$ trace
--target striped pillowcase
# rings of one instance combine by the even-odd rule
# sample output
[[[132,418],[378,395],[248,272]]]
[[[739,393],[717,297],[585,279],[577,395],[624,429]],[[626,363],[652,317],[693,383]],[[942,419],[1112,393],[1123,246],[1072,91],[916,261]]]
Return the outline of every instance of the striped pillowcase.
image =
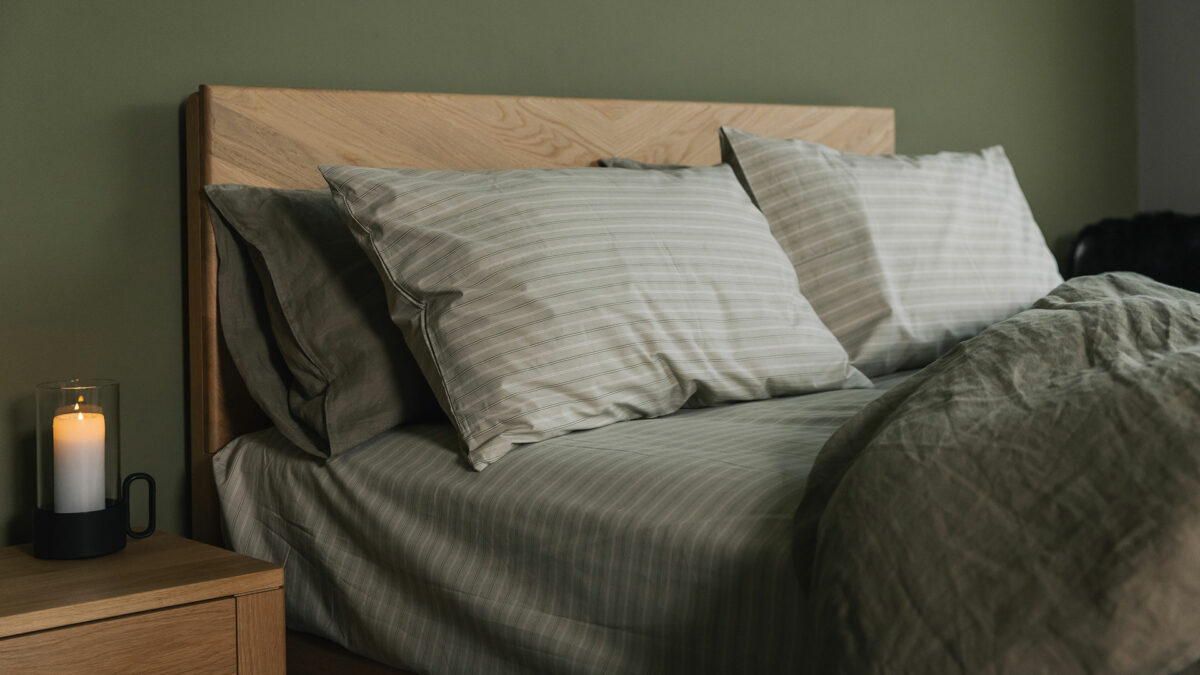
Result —
[[[389,170],[341,166],[320,167],[349,226],[386,281],[390,313],[465,442],[471,464],[481,470],[515,446],[627,419],[665,415],[684,406],[699,406],[869,384],[799,292],[793,268],[728,166],[667,173],[602,169],[462,171]]]
[[[1063,281],[1002,148],[996,146],[977,153],[942,153],[920,157],[854,155],[805,141],[769,139],[727,127],[721,129],[723,159],[732,165],[769,222],[772,231],[795,266],[803,294],[846,349],[854,365],[870,376],[923,366],[987,326],[1023,310]]]

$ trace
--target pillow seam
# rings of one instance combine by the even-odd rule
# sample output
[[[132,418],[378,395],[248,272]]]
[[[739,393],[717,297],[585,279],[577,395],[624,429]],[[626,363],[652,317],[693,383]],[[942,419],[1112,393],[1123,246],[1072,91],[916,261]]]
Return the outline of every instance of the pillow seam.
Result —
[[[438,349],[428,329],[427,312],[427,303],[418,300],[396,280],[391,268],[384,263],[371,230],[360,221],[345,194],[339,189],[334,188],[342,204],[344,212],[366,237],[373,252],[372,259],[379,262],[379,266],[386,274],[388,280],[401,296],[416,308],[420,325],[420,331],[431,361],[437,373],[437,383],[450,416],[458,429],[460,438],[465,442],[466,434],[462,432],[463,418],[459,413],[446,385],[443,366],[440,362]]]
[[[396,278],[391,268],[383,263],[383,258],[377,247],[375,239],[372,233],[358,218],[346,195],[339,189],[334,189],[344,208],[344,212],[348,215],[350,219],[365,235],[374,253],[373,259],[379,261],[379,266],[386,275],[388,280],[397,291],[409,302],[423,312],[425,303],[416,299]]]

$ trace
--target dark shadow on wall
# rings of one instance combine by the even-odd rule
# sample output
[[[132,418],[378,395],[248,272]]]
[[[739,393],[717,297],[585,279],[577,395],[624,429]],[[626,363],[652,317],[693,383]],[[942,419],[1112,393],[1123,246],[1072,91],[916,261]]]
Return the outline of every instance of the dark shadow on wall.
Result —
[[[9,443],[14,452],[13,473],[7,477],[7,488],[12,491],[12,502],[18,506],[15,514],[5,524],[4,539],[13,544],[24,543],[32,540],[32,511],[36,497],[36,434],[30,423],[35,419],[35,400],[32,394],[19,399],[9,407],[9,427],[14,431]]]
[[[1071,253],[1078,233],[1074,232],[1067,234],[1062,234],[1056,237],[1053,242],[1048,242],[1052,253],[1057,261],[1060,274],[1066,279],[1070,268]]]
[[[113,305],[113,319],[125,322],[131,344],[145,344],[146,359],[131,359],[128,346],[111,372],[122,384],[121,476],[136,472],[149,472],[157,482],[157,516],[159,529],[188,536],[188,496],[186,490],[187,407],[186,236],[184,221],[181,132],[178,125],[182,112],[177,102],[125,105],[110,125],[110,133],[122,139],[121,154],[112,163],[125,172],[107,207],[108,215],[101,225],[117,240],[128,243],[126,266],[106,277],[112,296],[128,298]],[[145,492],[139,488],[129,498],[135,528],[144,520],[147,507]]]

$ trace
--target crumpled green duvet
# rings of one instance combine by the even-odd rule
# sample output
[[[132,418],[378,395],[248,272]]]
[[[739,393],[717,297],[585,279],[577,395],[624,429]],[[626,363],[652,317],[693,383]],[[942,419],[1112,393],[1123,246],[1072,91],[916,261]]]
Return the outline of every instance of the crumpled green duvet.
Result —
[[[796,517],[795,559],[802,584],[807,588],[809,614],[805,637],[814,673],[1170,673],[1200,661],[1200,296],[1128,272],[1069,280],[1022,314],[990,327],[865,408],[831,437],[818,458]]]

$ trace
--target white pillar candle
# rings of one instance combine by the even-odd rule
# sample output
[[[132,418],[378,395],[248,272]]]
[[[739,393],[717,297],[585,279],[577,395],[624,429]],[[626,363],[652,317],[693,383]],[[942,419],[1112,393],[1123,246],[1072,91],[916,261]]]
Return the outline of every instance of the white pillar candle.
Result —
[[[55,513],[69,513],[95,511],[105,509],[105,419],[103,413],[81,410],[77,403],[73,409],[55,415],[52,422],[53,456],[54,507]],[[87,410],[99,410],[88,405]]]

